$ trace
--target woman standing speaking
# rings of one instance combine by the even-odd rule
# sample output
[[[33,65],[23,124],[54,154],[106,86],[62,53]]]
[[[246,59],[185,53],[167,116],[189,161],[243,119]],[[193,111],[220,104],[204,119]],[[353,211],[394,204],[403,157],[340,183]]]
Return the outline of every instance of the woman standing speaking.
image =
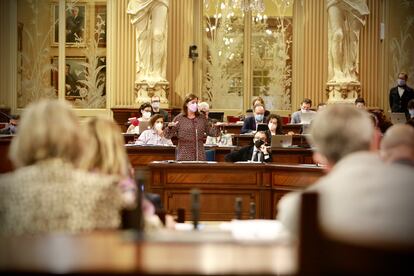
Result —
[[[175,136],[178,138],[178,143],[176,153],[176,161],[204,161],[205,159],[204,143],[203,143],[205,135],[218,137],[219,131],[215,126],[209,124],[207,118],[198,112],[198,96],[191,94],[186,96],[181,113],[177,115],[164,131],[165,138],[170,139]]]

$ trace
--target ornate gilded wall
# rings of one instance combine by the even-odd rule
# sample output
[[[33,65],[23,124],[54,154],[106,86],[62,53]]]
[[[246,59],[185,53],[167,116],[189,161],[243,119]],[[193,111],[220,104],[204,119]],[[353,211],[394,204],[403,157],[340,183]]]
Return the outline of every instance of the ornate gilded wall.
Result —
[[[414,0],[367,0],[370,11],[366,24],[361,33],[360,54],[360,79],[362,87],[361,95],[365,98],[369,107],[378,107],[388,111],[388,90],[395,83],[396,75],[399,71],[406,71],[409,75],[408,85],[413,86],[414,72]],[[311,97],[315,104],[326,100],[325,85],[327,78],[327,14],[324,0],[296,0],[293,8],[292,77],[291,110],[296,110],[303,97]],[[202,63],[198,59],[193,63],[188,56],[188,47],[193,44],[202,45],[203,23],[202,25],[203,0],[170,0],[167,77],[170,82],[169,102],[171,107],[181,106],[183,96],[189,92],[201,93],[203,73]],[[129,107],[136,106],[133,88],[134,82],[135,38],[133,29],[126,11],[128,0],[108,0],[107,88],[108,101],[104,110],[108,115],[111,107]],[[16,96],[17,70],[17,9],[12,0],[0,1],[1,38],[2,36],[0,59],[2,63],[0,78],[0,105],[11,107],[13,112],[19,113]],[[93,110],[76,111],[82,115],[92,115],[101,112]],[[384,40],[380,36],[380,24],[384,22]],[[249,95],[245,95],[243,109],[249,105]],[[252,80],[245,80],[246,85],[251,85]],[[243,110],[231,111],[237,113]],[[199,46],[200,54],[203,49]],[[248,67],[246,72],[253,69]],[[290,111],[280,112],[285,114]]]

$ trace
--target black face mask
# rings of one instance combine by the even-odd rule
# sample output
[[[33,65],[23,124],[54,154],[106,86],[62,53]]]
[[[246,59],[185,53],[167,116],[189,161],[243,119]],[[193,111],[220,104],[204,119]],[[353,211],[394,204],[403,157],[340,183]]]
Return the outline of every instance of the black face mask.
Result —
[[[257,149],[261,149],[260,148],[264,143],[265,145],[265,142],[261,140],[256,140],[254,143],[254,144]]]

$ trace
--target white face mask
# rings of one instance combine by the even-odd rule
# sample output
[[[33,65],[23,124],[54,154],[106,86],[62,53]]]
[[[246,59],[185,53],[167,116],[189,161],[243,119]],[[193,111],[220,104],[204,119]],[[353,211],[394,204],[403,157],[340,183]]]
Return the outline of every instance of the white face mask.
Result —
[[[408,110],[411,117],[413,117],[414,115],[414,109],[410,109]]]
[[[149,119],[151,116],[151,112],[143,111],[142,113],[142,117],[146,119]]]
[[[272,123],[269,123],[268,126],[270,131],[275,131],[277,127],[277,125]]]
[[[157,130],[162,130],[163,126],[163,123],[159,122],[157,122],[156,124],[155,122],[154,128]]]

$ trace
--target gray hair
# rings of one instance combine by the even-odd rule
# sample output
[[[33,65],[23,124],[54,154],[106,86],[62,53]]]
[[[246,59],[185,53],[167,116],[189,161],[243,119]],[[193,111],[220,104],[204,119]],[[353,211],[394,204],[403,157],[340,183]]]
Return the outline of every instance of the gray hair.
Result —
[[[209,104],[206,102],[201,102],[198,104],[199,110],[200,111],[209,111]]]
[[[374,136],[374,128],[368,112],[364,110],[360,110],[351,105],[341,104],[329,105],[325,110],[318,112],[313,121],[311,127],[309,141],[316,151],[322,154],[330,162],[335,163],[347,155],[356,152],[369,150]]]

